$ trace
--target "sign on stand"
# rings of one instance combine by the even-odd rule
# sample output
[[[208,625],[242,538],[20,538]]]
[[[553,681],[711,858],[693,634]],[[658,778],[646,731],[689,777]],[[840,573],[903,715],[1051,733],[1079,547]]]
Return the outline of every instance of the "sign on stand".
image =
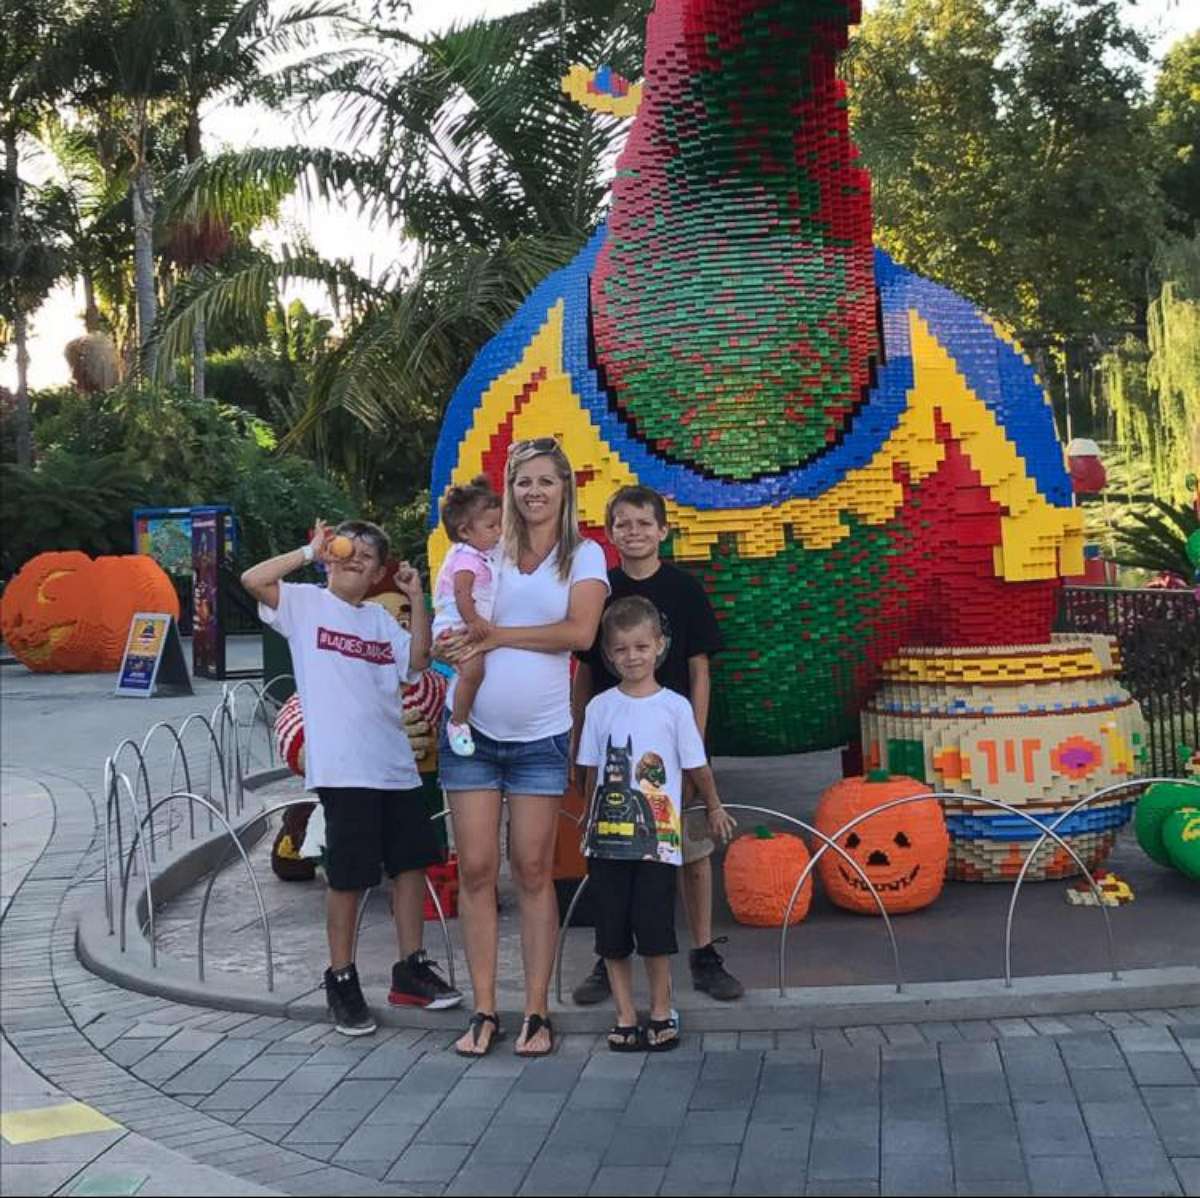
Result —
[[[150,697],[154,695],[193,694],[177,626],[173,617],[166,613],[136,613],[132,619],[115,691],[118,696]]]

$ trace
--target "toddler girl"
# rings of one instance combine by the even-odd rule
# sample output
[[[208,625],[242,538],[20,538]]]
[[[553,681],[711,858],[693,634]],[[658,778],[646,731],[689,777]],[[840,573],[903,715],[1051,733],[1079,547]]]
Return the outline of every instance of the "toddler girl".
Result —
[[[442,504],[442,523],[453,544],[441,568],[434,589],[433,636],[465,626],[472,640],[482,640],[487,634],[494,601],[495,564],[492,555],[501,534],[501,500],[491,489],[486,477],[481,475],[465,486],[451,486]],[[452,751],[458,756],[472,756],[475,747],[468,719],[474,699],[484,678],[484,654],[459,664],[447,732]]]

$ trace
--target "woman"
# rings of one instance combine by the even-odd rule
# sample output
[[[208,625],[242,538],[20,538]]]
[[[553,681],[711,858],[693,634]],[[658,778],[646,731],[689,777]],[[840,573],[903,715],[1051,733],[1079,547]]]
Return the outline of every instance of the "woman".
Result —
[[[578,532],[574,475],[567,457],[552,437],[514,443],[508,455],[492,629],[484,640],[469,645],[461,635],[445,639],[438,650],[450,661],[462,661],[479,652],[489,652],[485,677],[471,709],[470,721],[476,745],[473,757],[457,757],[450,749],[443,721],[439,758],[442,784],[449,796],[459,863],[459,904],[476,1009],[468,1029],[454,1046],[461,1055],[483,1056],[500,1033],[495,1000],[498,929],[495,895],[500,863],[499,833],[502,795],[508,797],[512,875],[518,891],[525,984],[524,1022],[514,1050],[521,1056],[542,1056],[554,1050],[553,1031],[548,1018],[548,994],[557,929],[557,907],[551,874],[557,821],[568,774],[571,651],[591,648],[609,587],[603,550]]]

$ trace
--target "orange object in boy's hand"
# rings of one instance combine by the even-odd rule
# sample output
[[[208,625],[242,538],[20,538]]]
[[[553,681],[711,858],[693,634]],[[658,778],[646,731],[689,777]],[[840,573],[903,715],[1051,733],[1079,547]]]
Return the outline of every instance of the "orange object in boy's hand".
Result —
[[[330,543],[329,550],[332,556],[341,559],[345,559],[351,557],[354,551],[353,543],[350,538],[344,535],[335,535]]]

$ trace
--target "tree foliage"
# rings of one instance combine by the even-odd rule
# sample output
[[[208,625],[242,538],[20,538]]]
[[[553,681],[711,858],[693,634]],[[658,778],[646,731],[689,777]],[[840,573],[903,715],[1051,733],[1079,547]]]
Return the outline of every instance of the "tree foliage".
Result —
[[[1179,41],[1166,52],[1156,83],[1154,99],[1154,129],[1162,162],[1161,186],[1173,209],[1172,225],[1186,236],[1194,233],[1200,225],[1200,30]]]
[[[1058,0],[882,0],[866,14],[846,62],[855,135],[872,176],[877,240],[905,264],[959,290],[1035,345],[1055,344],[1138,323],[1145,303],[1142,273],[1163,220],[1155,180],[1155,152],[1140,71],[1148,52],[1113,0],[1077,6]]]
[[[1117,442],[1125,451],[1149,464],[1154,493],[1163,499],[1183,500],[1187,493],[1186,476],[1200,465],[1200,233],[1190,240],[1169,242],[1158,252],[1154,264],[1145,338],[1130,336],[1103,357],[1100,374],[1104,398],[1115,417]]]

